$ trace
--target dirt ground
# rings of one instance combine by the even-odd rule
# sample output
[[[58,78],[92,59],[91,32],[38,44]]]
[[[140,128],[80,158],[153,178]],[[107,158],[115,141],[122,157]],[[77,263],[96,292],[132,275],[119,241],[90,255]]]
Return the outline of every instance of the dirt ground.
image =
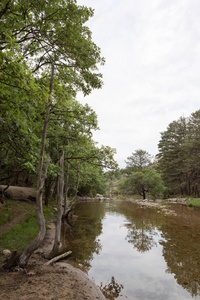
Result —
[[[44,242],[42,246],[30,259],[27,269],[20,269],[18,268],[10,272],[0,269],[0,299],[9,300],[21,299],[24,300],[54,300],[65,299],[74,300],[95,300],[93,299],[105,300],[105,298],[98,287],[80,270],[73,267],[69,264],[60,262],[55,263],[49,266],[44,265],[46,261],[41,254],[49,251],[53,240],[54,232],[51,228],[47,230],[47,234]]]
[[[26,269],[20,269],[18,268],[11,271],[5,271],[0,267],[0,299],[9,300],[54,300],[64,299],[69,300],[93,300],[97,299],[101,300],[105,300],[105,298],[98,287],[89,279],[85,273],[80,270],[75,268],[69,264],[61,262],[55,263],[49,266],[44,265],[47,260],[45,259],[43,254],[48,253],[52,248],[55,226],[51,224],[48,227],[46,237],[40,248],[32,256]],[[9,223],[0,227],[0,233],[5,232],[18,223],[25,215],[24,213],[20,218],[16,214],[11,224]]]
[[[86,299],[91,300],[97,299],[101,300],[105,299],[98,288],[88,278],[82,271],[74,268],[70,265],[65,263],[57,263],[52,266],[44,266],[40,260],[40,264],[36,263],[32,263],[27,270],[17,270],[10,272],[6,272],[0,271],[0,299],[9,300],[21,299],[24,300],[50,300],[67,299],[82,300]]]

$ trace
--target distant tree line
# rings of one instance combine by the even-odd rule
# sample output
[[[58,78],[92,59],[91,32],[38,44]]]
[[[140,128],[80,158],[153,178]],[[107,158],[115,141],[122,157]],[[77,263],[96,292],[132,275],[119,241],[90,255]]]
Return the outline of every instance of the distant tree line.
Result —
[[[152,162],[152,156],[147,152],[140,149],[135,151],[131,156],[127,158],[126,164],[127,164],[126,168],[122,169],[115,174],[118,174],[118,190],[122,193],[133,195],[138,194],[145,198],[149,195],[152,197],[157,197],[162,195],[162,197],[177,196],[185,196],[200,197],[200,110],[197,110],[187,118],[181,117],[176,121],[171,122],[165,131],[161,133],[161,138],[158,144],[159,153],[158,153]]]

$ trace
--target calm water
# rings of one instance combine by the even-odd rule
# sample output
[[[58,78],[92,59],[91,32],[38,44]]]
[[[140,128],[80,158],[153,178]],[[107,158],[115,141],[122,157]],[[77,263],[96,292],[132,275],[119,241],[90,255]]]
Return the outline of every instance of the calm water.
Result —
[[[177,216],[165,216],[158,210],[154,208],[142,208],[135,204],[124,201],[115,201],[111,203],[88,203],[78,204],[74,213],[79,216],[71,221],[71,226],[65,225],[63,231],[63,244],[64,250],[73,250],[73,255],[71,258],[71,263],[83,269],[95,282],[103,291],[107,299],[154,300],[177,300],[200,299],[200,211],[196,209],[190,210],[183,206],[175,205],[173,207],[176,211]]]

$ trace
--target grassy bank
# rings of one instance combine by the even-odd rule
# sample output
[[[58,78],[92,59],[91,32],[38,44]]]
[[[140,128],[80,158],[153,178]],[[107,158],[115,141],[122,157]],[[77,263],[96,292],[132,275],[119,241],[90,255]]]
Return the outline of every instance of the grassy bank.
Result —
[[[0,210],[0,226],[1,226],[7,222],[10,222],[14,216],[14,211],[17,209],[18,203],[14,203],[13,201],[9,200],[7,200],[5,204],[5,205],[2,206]]]
[[[0,215],[0,219],[2,215],[2,223],[9,222],[15,217],[15,210],[17,209],[19,214],[25,211],[27,212],[23,220],[18,223],[7,232],[0,235],[0,250],[7,249],[11,250],[11,251],[16,249],[20,252],[22,252],[33,239],[37,236],[38,232],[38,227],[36,215],[35,204],[34,204],[28,208],[24,202],[16,203],[9,200],[2,209]],[[46,221],[50,220],[54,217],[56,213],[53,209],[53,205],[50,205],[48,208],[46,207],[43,208]],[[29,212],[26,211],[29,209]]]
[[[191,199],[187,201],[187,206],[191,207],[195,206],[200,207],[200,199]]]

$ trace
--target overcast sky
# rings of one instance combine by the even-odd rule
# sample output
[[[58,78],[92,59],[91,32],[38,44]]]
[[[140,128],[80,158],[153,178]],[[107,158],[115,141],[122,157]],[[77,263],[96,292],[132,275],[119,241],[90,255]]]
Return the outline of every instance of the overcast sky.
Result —
[[[95,16],[87,23],[93,34],[93,40],[101,49],[102,55],[106,60],[106,64],[99,69],[103,75],[104,85],[102,89],[93,91],[91,95],[84,98],[79,94],[78,99],[82,103],[87,103],[94,109],[98,116],[100,131],[94,133],[94,140],[102,144],[116,148],[117,152],[115,158],[121,168],[126,167],[125,161],[128,156],[137,149],[143,149],[153,155],[158,153],[157,145],[160,139],[160,132],[165,131],[169,123],[183,116],[187,117],[200,108],[200,0],[195,0],[77,0],[78,4],[95,8]]]

